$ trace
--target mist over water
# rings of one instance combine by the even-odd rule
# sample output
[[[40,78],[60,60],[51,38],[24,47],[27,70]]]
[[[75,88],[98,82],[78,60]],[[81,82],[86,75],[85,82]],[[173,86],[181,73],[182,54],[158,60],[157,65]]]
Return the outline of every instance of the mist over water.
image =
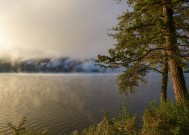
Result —
[[[27,119],[26,126],[30,128],[39,129],[43,129],[47,128],[50,134],[62,135],[64,133],[70,133],[76,129],[80,130],[87,127],[91,124],[95,124],[99,122],[105,112],[109,112],[110,117],[115,116],[119,111],[122,99],[126,103],[128,112],[135,112],[140,119],[145,106],[155,99],[159,101],[161,77],[155,74],[151,74],[147,76],[149,83],[140,85],[135,94],[129,94],[129,98],[119,94],[118,87],[116,83],[116,74],[0,74],[0,109],[1,107],[0,116],[0,134],[9,134],[10,130],[7,125],[8,122],[12,122],[17,125],[25,115]],[[169,84],[168,91],[169,98],[173,99],[173,93],[172,88]],[[186,73],[186,80],[189,80],[189,75]],[[189,86],[188,81],[187,82],[187,86]]]
[[[0,72],[28,72],[32,73],[36,72],[55,73],[60,73],[81,72],[89,73],[94,72],[104,72],[102,73],[109,72],[118,72],[123,71],[124,68],[114,69],[100,67],[95,61],[95,59],[78,60],[71,59],[68,57],[61,57],[57,58],[37,58],[21,60],[21,59],[16,60],[12,60],[9,58],[0,58]]]

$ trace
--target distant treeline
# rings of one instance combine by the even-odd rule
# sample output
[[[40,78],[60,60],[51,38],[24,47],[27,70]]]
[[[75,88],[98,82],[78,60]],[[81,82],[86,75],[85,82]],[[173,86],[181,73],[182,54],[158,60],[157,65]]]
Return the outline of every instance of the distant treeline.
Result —
[[[117,72],[121,69],[106,69],[99,66],[95,64],[95,60],[94,59],[82,60],[84,61],[78,60],[71,60],[71,59],[67,57],[65,58],[47,58],[37,59],[19,60],[13,60],[2,58],[0,60],[0,72],[57,72],[55,73],[59,72],[63,73],[68,72],[108,72]]]

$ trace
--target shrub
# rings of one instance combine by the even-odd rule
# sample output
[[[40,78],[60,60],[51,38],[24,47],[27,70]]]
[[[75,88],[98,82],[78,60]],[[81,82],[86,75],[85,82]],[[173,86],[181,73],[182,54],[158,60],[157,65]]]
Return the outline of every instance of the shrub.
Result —
[[[115,118],[109,119],[107,115],[105,115],[99,124],[95,126],[91,126],[87,129],[85,129],[80,133],[77,131],[73,132],[72,135],[80,135],[78,134],[85,135],[135,135],[137,134],[136,127],[136,116],[132,114],[126,112],[126,107],[124,106],[121,112],[121,114],[120,112],[117,118]]]
[[[47,135],[47,130],[44,130],[40,132],[41,131],[35,131],[26,129],[25,126],[26,119],[25,116],[21,122],[20,122],[18,126],[13,125],[12,123],[8,123],[8,125],[12,131],[12,135]]]
[[[163,102],[159,105],[155,103],[152,103],[148,109],[146,109],[144,113],[142,118],[143,122],[142,129],[140,130],[136,128],[136,118],[135,114],[127,113],[125,105],[123,106],[122,110],[117,117],[110,119],[109,119],[107,114],[104,116],[99,124],[91,126],[88,128],[83,130],[81,133],[77,131],[75,131],[70,135],[135,135],[139,134],[144,135],[189,135],[189,105],[187,102],[183,107],[183,104],[175,104],[170,101],[166,101],[168,102]],[[13,130],[13,135],[46,135],[47,131],[45,130],[41,132],[35,132],[30,130],[26,130],[25,126],[25,117],[22,122],[17,126],[12,125],[14,124],[9,123],[9,127]]]
[[[188,105],[184,106],[180,104],[174,104],[173,102],[169,101],[167,102],[162,102],[159,106],[156,104],[155,103],[151,104],[150,108],[145,110],[144,114],[143,115],[143,124],[141,134],[146,135],[163,135],[161,134],[170,135],[184,135],[189,134],[189,107]]]

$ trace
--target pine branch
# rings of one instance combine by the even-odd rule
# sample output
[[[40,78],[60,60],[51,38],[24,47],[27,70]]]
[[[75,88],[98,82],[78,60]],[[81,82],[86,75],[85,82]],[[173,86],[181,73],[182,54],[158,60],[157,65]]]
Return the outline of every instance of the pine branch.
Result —
[[[189,47],[189,45],[179,45],[177,46]]]
[[[155,68],[149,67],[149,69],[153,70],[161,74],[162,74],[164,73],[159,70]]]
[[[189,58],[189,53],[185,54],[183,54],[182,53],[181,58]]]
[[[175,37],[180,38],[189,39],[189,37],[186,35],[178,35]]]
[[[128,61],[125,63],[131,63],[137,61],[138,61],[144,58],[153,51],[162,50],[164,49],[162,48],[156,48],[148,50],[147,51],[144,55],[143,55],[140,57],[136,59],[130,60],[132,61]]]

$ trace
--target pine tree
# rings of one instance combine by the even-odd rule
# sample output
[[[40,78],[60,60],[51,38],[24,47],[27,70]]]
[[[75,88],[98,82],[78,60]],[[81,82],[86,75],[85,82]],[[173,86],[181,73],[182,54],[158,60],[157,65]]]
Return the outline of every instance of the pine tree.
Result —
[[[103,56],[99,55],[97,60],[101,66],[113,68],[126,67],[124,73],[119,76],[118,81],[120,88],[121,92],[127,93],[129,90],[134,91],[136,86],[138,86],[140,82],[146,82],[145,77],[149,70],[153,70],[162,74],[162,82],[162,94],[165,96],[166,91],[163,91],[167,89],[167,81],[168,69],[171,73],[171,76],[173,84],[175,95],[176,100],[179,102],[186,100],[188,100],[188,94],[183,73],[182,67],[184,67],[184,61],[188,55],[189,41],[189,5],[186,1],[180,0],[128,0],[128,4],[133,10],[128,10],[118,17],[119,22],[116,27],[112,28],[112,33],[110,34],[117,42],[113,48],[109,50],[109,56]]]
[[[166,51],[163,51],[163,56],[164,60],[163,58],[163,64],[161,64],[162,70],[161,68],[162,82],[161,86],[160,101],[162,102],[166,102],[167,100],[167,92],[168,78],[168,61],[167,63],[168,59]]]

